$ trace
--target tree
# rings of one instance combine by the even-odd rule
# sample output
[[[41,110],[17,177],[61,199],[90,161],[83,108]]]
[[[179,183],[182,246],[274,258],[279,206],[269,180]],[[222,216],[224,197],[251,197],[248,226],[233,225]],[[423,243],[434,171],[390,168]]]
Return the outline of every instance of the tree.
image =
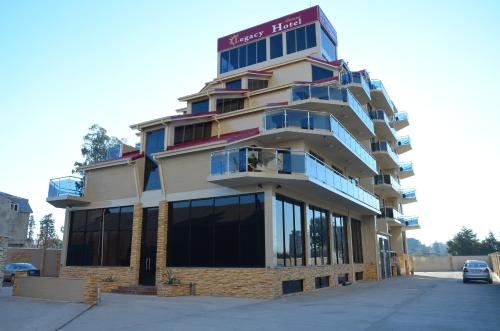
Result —
[[[27,237],[28,240],[31,245],[34,241],[34,234],[36,223],[33,215],[30,215],[28,222]]]
[[[500,251],[500,242],[495,238],[494,234],[490,231],[483,241],[482,240],[480,244],[481,248],[481,253],[485,255],[491,253]]]
[[[103,128],[96,123],[89,128],[89,132],[83,137],[84,143],[81,148],[81,153],[84,159],[83,162],[78,162],[78,161],[74,163],[75,168],[73,169],[72,173],[78,173],[83,174],[77,170],[81,166],[90,164],[105,159],[107,151],[109,147],[122,143],[120,139],[112,136],[108,136],[107,130]]]
[[[47,247],[51,247],[58,246],[60,241],[57,235],[55,228],[55,220],[52,214],[48,214],[43,216],[39,223],[38,246]]]
[[[459,256],[475,255],[480,254],[481,246],[476,234],[472,229],[467,228],[464,226],[453,238],[453,239],[447,242],[448,248],[449,253],[456,256],[461,255]]]

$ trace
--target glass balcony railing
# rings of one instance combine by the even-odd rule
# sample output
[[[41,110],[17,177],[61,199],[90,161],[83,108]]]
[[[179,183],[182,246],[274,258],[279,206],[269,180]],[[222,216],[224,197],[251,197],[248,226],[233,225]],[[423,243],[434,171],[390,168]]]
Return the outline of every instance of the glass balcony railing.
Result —
[[[370,88],[369,84],[361,73],[357,72],[350,72],[342,75],[342,83],[343,85],[352,84],[360,84],[363,89],[368,96],[370,96]]]
[[[374,184],[377,185],[391,185],[395,190],[399,192],[400,190],[400,185],[399,183],[393,176],[389,175],[378,175],[374,176]]]
[[[411,145],[411,140],[409,136],[402,136],[404,137],[399,137],[397,140],[397,145],[400,146],[406,146]]]
[[[371,156],[369,151],[352,136],[349,132],[335,117],[328,113],[322,112],[297,110],[291,109],[280,109],[278,110],[267,111],[264,115],[264,130],[269,131],[274,129],[289,128],[296,128],[310,130],[325,130],[329,131],[345,146],[375,172],[377,172],[376,164],[376,160]]]
[[[379,202],[378,198],[315,157],[303,151],[297,151],[251,147],[241,147],[243,148],[213,152],[211,155],[211,176],[226,176],[241,173],[294,174],[302,174],[319,181],[328,187],[331,191],[339,191],[358,201],[375,209],[379,210]]]
[[[390,107],[392,112],[394,112],[394,107],[393,103],[386,90],[384,86],[381,81],[382,80],[371,80],[370,83],[370,88],[373,90],[377,90],[381,91]]]
[[[84,196],[84,182],[82,178],[71,176],[63,177],[52,179],[50,180],[49,185],[48,197],[53,198],[63,196],[71,196],[80,197]]]
[[[393,160],[397,163],[399,163],[397,154],[393,151],[388,142],[384,141],[380,141],[372,143],[372,152],[387,152]]]
[[[403,218],[403,222],[404,222],[406,226],[414,227],[418,227],[419,225],[419,221],[417,216],[407,216]]]
[[[405,112],[397,112],[393,117],[393,121],[408,121],[408,114]]]
[[[416,199],[416,190],[412,188],[408,189],[401,190],[401,194],[403,199]]]
[[[369,130],[374,134],[374,125],[367,113],[363,109],[356,99],[348,89],[329,86],[300,85],[292,87],[291,91],[292,95],[292,102],[302,101],[303,100],[314,99],[336,101],[347,103]]]
[[[404,163],[400,163],[400,168],[399,166],[400,172],[413,172],[413,166],[412,162],[406,162]]]
[[[104,160],[101,161],[116,159],[120,157],[121,148],[121,144],[116,144],[118,145],[110,146],[106,151],[106,156]]]
[[[403,216],[400,212],[395,209],[391,208],[389,208],[383,207],[385,208],[381,208],[381,215],[377,216],[380,218],[386,218],[395,219],[400,221],[403,220]]]
[[[371,111],[370,110],[369,115],[372,120],[380,120],[384,121],[394,136],[396,136],[396,131],[390,124],[390,122],[385,112],[380,110],[376,111]]]

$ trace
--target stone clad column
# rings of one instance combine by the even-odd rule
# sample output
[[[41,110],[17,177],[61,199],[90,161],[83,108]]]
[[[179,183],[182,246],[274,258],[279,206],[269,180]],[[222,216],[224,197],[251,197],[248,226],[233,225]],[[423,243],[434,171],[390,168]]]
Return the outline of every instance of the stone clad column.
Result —
[[[134,276],[133,281],[133,285],[138,285],[139,279],[140,264],[141,252],[142,228],[143,212],[143,207],[142,203],[137,203],[134,205],[133,218],[132,235],[131,250],[131,254],[130,267],[132,270]]]
[[[377,231],[376,216],[364,216],[361,223],[362,237],[363,258],[364,264],[364,280],[379,280],[379,251],[377,235]]]
[[[156,268],[156,284],[157,286],[161,283],[163,275],[166,271],[167,245],[168,218],[168,201],[164,200],[159,202],[158,222],[157,243]]]

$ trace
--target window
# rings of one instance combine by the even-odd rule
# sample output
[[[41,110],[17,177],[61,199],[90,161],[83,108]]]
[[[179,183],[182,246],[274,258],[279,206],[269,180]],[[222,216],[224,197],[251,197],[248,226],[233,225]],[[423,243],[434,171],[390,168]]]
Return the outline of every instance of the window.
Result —
[[[286,38],[287,54],[291,54],[300,51],[311,48],[316,46],[316,40],[315,23],[290,31],[286,32]]]
[[[268,82],[267,80],[255,79],[248,79],[248,88],[251,92],[252,91],[263,89],[268,87]]]
[[[283,295],[288,294],[300,292],[304,291],[303,290],[303,280],[291,280],[287,281],[283,281],[282,284],[282,293]]]
[[[193,102],[191,105],[191,113],[200,113],[209,112],[209,99],[205,99],[197,102]]]
[[[304,242],[302,226],[302,221],[303,207],[302,203],[280,196],[276,196],[275,212],[276,228],[274,241],[276,249],[277,259],[277,266],[291,266],[304,265],[304,261],[303,252]]]
[[[103,209],[76,211],[71,212],[70,228],[67,255],[67,266],[129,266],[130,262],[133,210],[132,206]]]
[[[352,235],[353,257],[353,263],[363,263],[363,255],[362,240],[361,225],[361,221],[355,219],[351,219],[351,231]]]
[[[248,66],[265,61],[266,61],[266,39],[261,40],[220,53],[220,74]]]
[[[225,113],[238,110],[244,108],[244,98],[231,98],[227,99],[217,99],[217,112],[220,113]]]
[[[146,147],[145,154],[146,158],[145,163],[144,190],[145,191],[161,189],[161,185],[159,173],[159,167],[155,160],[153,160],[152,155],[153,154],[164,150],[164,129],[161,129],[152,131],[146,133]]]
[[[329,250],[330,252],[327,212],[318,208],[310,207],[307,212],[307,218],[309,233],[310,253],[309,260],[311,265],[324,265],[330,263],[330,257]]]
[[[270,37],[270,58],[272,59],[283,56],[283,34],[279,34],[274,36]]]
[[[14,203],[11,203],[10,205],[10,209],[14,211],[18,211],[18,204]]]
[[[264,218],[264,193],[242,195],[173,202],[169,206],[169,220],[167,265],[182,267],[265,267]]]
[[[337,264],[348,264],[349,262],[348,250],[347,235],[347,230],[345,226],[345,217],[340,215],[332,215],[331,219],[332,225],[332,233],[334,241],[334,255],[333,257]]]
[[[333,61],[337,60],[337,54],[336,45],[334,41],[330,38],[323,28],[322,27],[320,32],[321,48],[321,52],[323,57],[328,61]]]
[[[225,87],[229,89],[241,89],[242,85],[241,83],[241,79],[237,79],[239,80],[235,80],[227,82],[226,81]]]
[[[329,285],[329,276],[325,276],[321,277],[315,277],[315,288],[317,289],[330,286]]]
[[[319,67],[313,65],[312,68],[312,81],[316,81],[324,79],[331,78],[334,76],[333,71],[329,70]]]
[[[175,127],[174,132],[174,145],[185,143],[197,140],[211,137],[212,122],[205,122],[201,123]]]

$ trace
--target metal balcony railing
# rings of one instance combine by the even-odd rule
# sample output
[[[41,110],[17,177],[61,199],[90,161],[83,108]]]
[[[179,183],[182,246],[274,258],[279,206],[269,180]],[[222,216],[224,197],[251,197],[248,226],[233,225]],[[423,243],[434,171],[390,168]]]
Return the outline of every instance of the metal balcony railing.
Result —
[[[65,177],[55,178],[50,180],[49,185],[48,198],[53,198],[63,196],[71,196],[80,197],[84,196],[84,182],[82,178],[73,176],[67,176]]]
[[[399,163],[399,159],[397,154],[393,151],[388,142],[384,141],[380,141],[372,143],[372,152],[387,152],[396,163]]]
[[[394,112],[394,107],[393,103],[382,82],[380,81],[382,80],[371,80],[370,82],[370,86],[371,90],[377,90],[381,91],[390,107],[392,112]]]
[[[363,89],[368,96],[370,96],[370,86],[369,84],[362,74],[358,72],[350,72],[342,75],[342,84],[345,85],[354,83],[356,84],[360,84]]]
[[[374,184],[377,185],[385,185],[383,184],[391,185],[395,190],[399,192],[400,190],[400,184],[393,176],[389,175],[377,175],[375,176],[374,177]]]

